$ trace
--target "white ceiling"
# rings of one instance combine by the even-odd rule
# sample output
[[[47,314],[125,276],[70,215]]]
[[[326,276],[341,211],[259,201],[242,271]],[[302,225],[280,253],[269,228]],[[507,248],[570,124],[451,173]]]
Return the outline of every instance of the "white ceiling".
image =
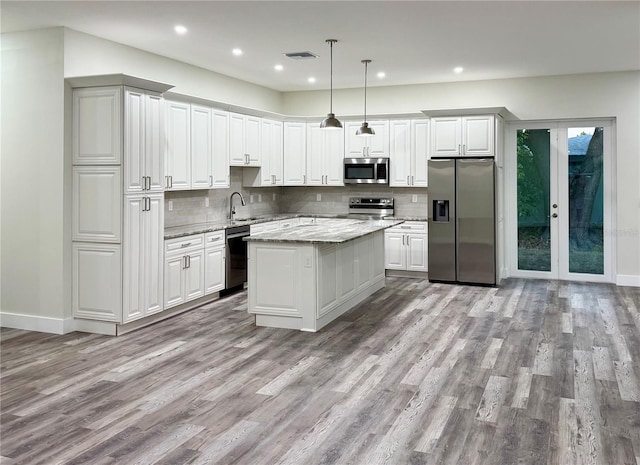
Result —
[[[334,88],[362,87],[364,78],[362,59],[370,59],[369,85],[393,85],[630,70],[640,70],[640,1],[374,1],[22,1],[16,2],[3,0],[0,4],[2,32],[48,27],[63,26],[162,55],[280,91],[323,89],[329,88],[329,48],[324,39],[333,38],[340,40],[334,47]],[[281,54],[308,50],[320,56],[317,60],[294,61]],[[172,29],[177,23],[188,27],[187,35],[179,36]],[[233,47],[240,47],[245,53],[239,58],[230,54]],[[453,74],[454,66],[464,66],[464,73]],[[285,70],[276,73],[273,66],[280,62]],[[377,79],[376,72],[386,71],[386,79]],[[306,83],[309,76],[317,77],[316,84]]]

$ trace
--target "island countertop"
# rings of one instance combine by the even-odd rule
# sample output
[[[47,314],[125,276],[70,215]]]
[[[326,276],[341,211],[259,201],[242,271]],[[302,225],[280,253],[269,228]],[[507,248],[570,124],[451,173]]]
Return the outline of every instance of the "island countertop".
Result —
[[[333,219],[319,223],[303,224],[283,230],[270,231],[251,235],[244,238],[245,241],[278,242],[319,243],[343,243],[371,233],[389,228],[405,222],[401,220],[365,220],[343,219]]]

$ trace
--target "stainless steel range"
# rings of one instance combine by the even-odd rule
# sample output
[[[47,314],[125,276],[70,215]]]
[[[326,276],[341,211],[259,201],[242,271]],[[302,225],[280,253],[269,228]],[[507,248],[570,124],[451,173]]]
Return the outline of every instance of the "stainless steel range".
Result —
[[[349,200],[349,217],[361,219],[382,219],[382,218],[394,215],[394,198],[369,198],[351,197]]]

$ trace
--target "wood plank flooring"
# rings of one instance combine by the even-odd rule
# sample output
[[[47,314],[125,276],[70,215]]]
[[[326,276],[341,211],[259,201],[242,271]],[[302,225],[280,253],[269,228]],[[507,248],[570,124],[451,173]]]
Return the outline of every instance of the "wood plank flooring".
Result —
[[[240,464],[244,465],[397,464],[549,464],[640,465],[640,289],[597,284],[511,279],[498,288],[447,285],[406,278],[388,278],[386,287],[318,333],[256,327],[246,310],[246,293],[236,294],[184,314],[118,338],[78,333],[61,336],[7,329],[1,330],[0,464]]]

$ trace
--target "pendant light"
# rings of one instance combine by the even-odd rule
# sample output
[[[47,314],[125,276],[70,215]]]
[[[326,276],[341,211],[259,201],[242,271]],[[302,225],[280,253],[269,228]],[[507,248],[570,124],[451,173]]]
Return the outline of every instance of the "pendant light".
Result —
[[[365,74],[364,97],[364,121],[359,129],[357,130],[356,135],[361,136],[372,136],[376,134],[373,129],[369,127],[366,121],[366,100],[367,78],[367,72],[368,64],[372,62],[368,58],[361,61],[365,66]]]
[[[325,119],[320,123],[320,128],[325,129],[338,129],[342,128],[342,124],[335,116],[332,110],[332,64],[333,60],[332,55],[333,44],[338,41],[334,39],[327,39],[326,42],[330,44],[331,53],[331,57],[330,92],[330,111]]]

